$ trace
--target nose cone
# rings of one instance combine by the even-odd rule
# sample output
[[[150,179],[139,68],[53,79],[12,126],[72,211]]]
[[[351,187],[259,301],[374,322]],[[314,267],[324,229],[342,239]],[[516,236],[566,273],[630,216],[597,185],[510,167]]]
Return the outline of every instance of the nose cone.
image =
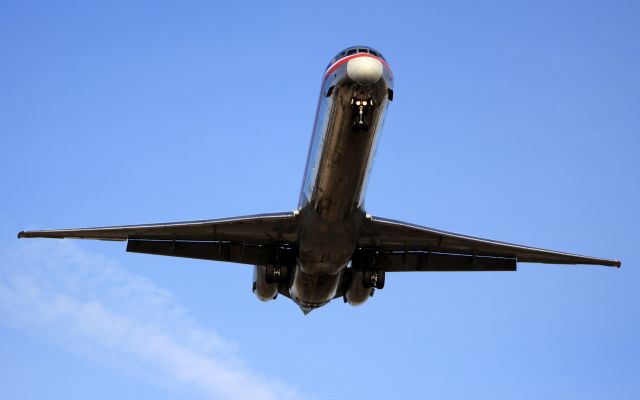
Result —
[[[347,73],[350,78],[357,83],[363,85],[369,85],[378,81],[383,76],[383,65],[379,60],[373,57],[365,56],[350,59],[347,64]]]

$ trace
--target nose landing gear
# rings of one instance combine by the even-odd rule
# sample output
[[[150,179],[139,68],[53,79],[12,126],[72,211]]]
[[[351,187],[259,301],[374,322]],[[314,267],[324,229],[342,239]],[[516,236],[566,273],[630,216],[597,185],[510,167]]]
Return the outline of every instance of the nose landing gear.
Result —
[[[374,99],[355,99],[355,98],[351,100],[351,104],[354,112],[354,121],[353,123],[354,127],[361,129],[368,129],[369,125],[369,111],[374,103]]]

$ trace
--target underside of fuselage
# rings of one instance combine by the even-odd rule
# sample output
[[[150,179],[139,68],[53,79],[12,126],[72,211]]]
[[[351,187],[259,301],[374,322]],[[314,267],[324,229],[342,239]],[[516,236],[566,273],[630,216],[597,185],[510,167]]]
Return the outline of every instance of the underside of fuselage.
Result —
[[[291,298],[305,311],[322,306],[340,294],[339,290],[348,275],[343,272],[348,265],[356,248],[360,229],[365,217],[363,203],[367,180],[372,164],[379,132],[382,127],[385,111],[392,93],[392,76],[387,64],[381,59],[366,53],[353,56],[345,61],[337,60],[334,66],[330,65],[323,81],[299,206],[301,224],[296,265],[289,287]]]

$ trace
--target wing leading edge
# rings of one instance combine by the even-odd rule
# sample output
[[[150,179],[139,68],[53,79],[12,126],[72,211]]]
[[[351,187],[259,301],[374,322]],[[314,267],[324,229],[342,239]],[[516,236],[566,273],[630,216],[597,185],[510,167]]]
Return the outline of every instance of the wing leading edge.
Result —
[[[515,270],[517,262],[560,264],[581,264],[620,267],[621,263],[617,260],[591,257],[507,243],[448,232],[384,218],[369,217],[363,225],[358,245],[359,249],[354,259],[355,264],[365,266],[374,263],[380,269],[391,271],[437,270],[450,271],[489,270],[504,271]]]

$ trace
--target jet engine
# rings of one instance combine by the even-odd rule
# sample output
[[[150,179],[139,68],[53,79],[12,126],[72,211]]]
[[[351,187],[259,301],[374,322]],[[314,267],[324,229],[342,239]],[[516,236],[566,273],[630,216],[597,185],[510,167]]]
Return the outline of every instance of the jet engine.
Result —
[[[373,296],[375,288],[382,289],[384,286],[384,271],[354,271],[349,268],[349,285],[345,291],[344,300],[354,307],[362,304],[367,301],[369,297]]]
[[[272,300],[276,298],[278,293],[278,283],[287,280],[287,267],[279,267],[270,265],[268,266],[263,266],[257,265],[254,267],[253,282],[252,290],[258,299],[264,302]]]
[[[278,285],[277,281],[267,281],[267,267],[258,265],[254,267],[253,282],[253,292],[259,300],[264,302],[269,301],[276,298],[278,293]]]

